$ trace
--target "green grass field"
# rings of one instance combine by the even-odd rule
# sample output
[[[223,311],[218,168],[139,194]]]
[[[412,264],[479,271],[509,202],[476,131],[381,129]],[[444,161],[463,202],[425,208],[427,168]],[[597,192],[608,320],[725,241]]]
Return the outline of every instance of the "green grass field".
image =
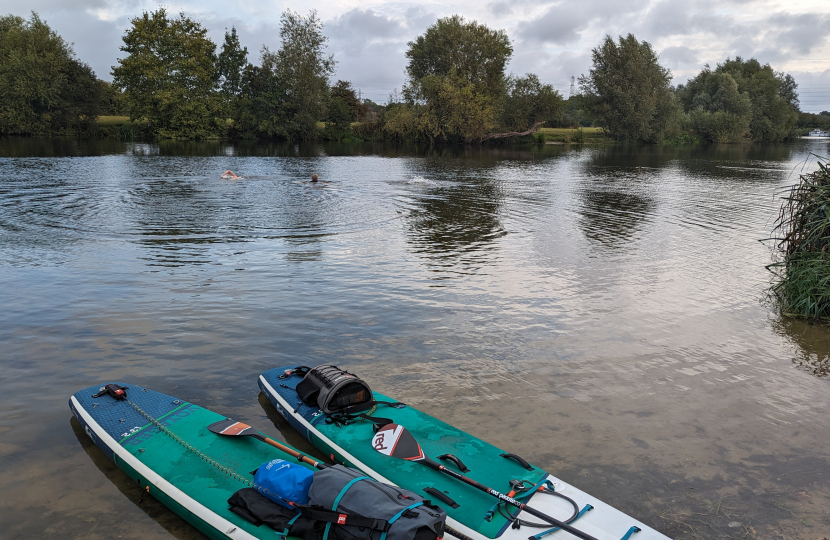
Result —
[[[130,123],[130,118],[127,116],[99,116],[96,123],[100,126],[117,126],[125,124]]]
[[[580,129],[566,128],[538,128],[537,133],[544,134],[547,143],[574,143],[597,144],[603,144],[612,141],[605,136],[601,128],[588,127],[586,128],[581,128],[581,135]]]

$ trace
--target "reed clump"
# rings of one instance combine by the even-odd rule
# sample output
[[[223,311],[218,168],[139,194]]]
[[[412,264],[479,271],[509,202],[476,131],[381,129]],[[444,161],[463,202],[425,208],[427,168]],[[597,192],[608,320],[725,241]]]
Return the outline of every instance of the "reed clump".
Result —
[[[830,221],[830,164],[819,161],[819,171],[801,175],[798,183],[791,187],[784,199],[775,228],[781,260],[770,266],[776,276],[770,290],[776,300],[784,314],[816,320],[830,321]]]

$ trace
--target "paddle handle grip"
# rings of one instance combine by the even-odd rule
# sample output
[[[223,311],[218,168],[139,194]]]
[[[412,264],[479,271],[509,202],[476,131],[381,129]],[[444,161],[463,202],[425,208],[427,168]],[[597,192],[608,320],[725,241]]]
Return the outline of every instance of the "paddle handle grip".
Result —
[[[298,459],[303,462],[313,466],[318,469],[326,468],[326,465],[313,460],[307,456],[300,453],[267,437],[262,437],[261,440],[266,443],[287,453],[293,457]]]
[[[513,498],[499,492],[463,475],[451,470],[427,457],[422,460],[422,462],[430,467],[464,482],[509,504],[529,513],[554,525],[565,531],[570,533],[584,540],[598,540],[594,537],[577,529],[576,529],[565,523],[525,505]]]

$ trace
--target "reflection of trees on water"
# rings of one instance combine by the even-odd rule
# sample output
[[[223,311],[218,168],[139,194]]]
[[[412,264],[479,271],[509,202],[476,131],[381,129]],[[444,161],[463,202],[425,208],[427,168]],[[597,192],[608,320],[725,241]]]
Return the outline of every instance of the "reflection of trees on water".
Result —
[[[138,244],[150,248],[150,255],[143,258],[152,266],[181,266],[191,264],[202,264],[211,262],[208,252],[210,244],[232,241],[237,239],[217,235],[215,226],[211,226],[220,210],[211,198],[200,196],[200,192],[191,180],[183,179],[153,180],[130,189],[130,207],[135,210],[139,237]]]
[[[222,192],[211,186],[201,187],[198,180],[184,179],[163,179],[143,184],[130,190],[130,202],[135,211],[140,245],[150,248],[150,255],[145,258],[151,266],[179,266],[197,264],[216,263],[223,255],[215,250],[215,244],[239,244],[259,238],[282,241],[286,247],[285,257],[291,261],[319,260],[323,255],[322,240],[333,233],[327,230],[327,213],[332,212],[331,205],[324,188],[317,189],[305,184],[282,182],[265,184],[262,191],[247,192],[241,188]],[[235,256],[242,255],[242,251],[236,249]]]
[[[636,238],[638,233],[644,225],[650,222],[651,216],[656,211],[656,202],[645,194],[641,194],[615,190],[585,189],[580,194],[581,201],[580,216],[578,222],[586,238],[609,250],[622,250],[630,248],[627,244]]]
[[[116,139],[79,139],[72,137],[5,137],[0,139],[0,157],[54,157],[97,156],[124,153],[125,143]]]
[[[830,328],[824,324],[815,324],[793,318],[782,316],[777,316],[772,325],[775,332],[784,337],[793,345],[795,354],[791,360],[795,366],[817,377],[824,377],[830,375]]]
[[[409,227],[409,240],[414,252],[429,260],[436,271],[452,268],[456,271],[471,272],[479,268],[492,256],[488,251],[497,239],[506,234],[498,215],[503,195],[493,180],[480,180],[457,185],[448,184],[430,189],[414,197],[414,205],[408,217]]]

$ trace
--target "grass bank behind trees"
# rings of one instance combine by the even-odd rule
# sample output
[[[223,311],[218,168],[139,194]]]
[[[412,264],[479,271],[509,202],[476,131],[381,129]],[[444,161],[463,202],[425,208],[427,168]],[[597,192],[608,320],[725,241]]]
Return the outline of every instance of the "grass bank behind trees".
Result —
[[[819,170],[813,173],[801,175],[798,184],[792,187],[785,197],[775,229],[778,234],[778,247],[782,260],[770,266],[776,276],[770,291],[784,314],[794,316],[826,321],[830,320],[830,164],[825,160],[819,163]]]

